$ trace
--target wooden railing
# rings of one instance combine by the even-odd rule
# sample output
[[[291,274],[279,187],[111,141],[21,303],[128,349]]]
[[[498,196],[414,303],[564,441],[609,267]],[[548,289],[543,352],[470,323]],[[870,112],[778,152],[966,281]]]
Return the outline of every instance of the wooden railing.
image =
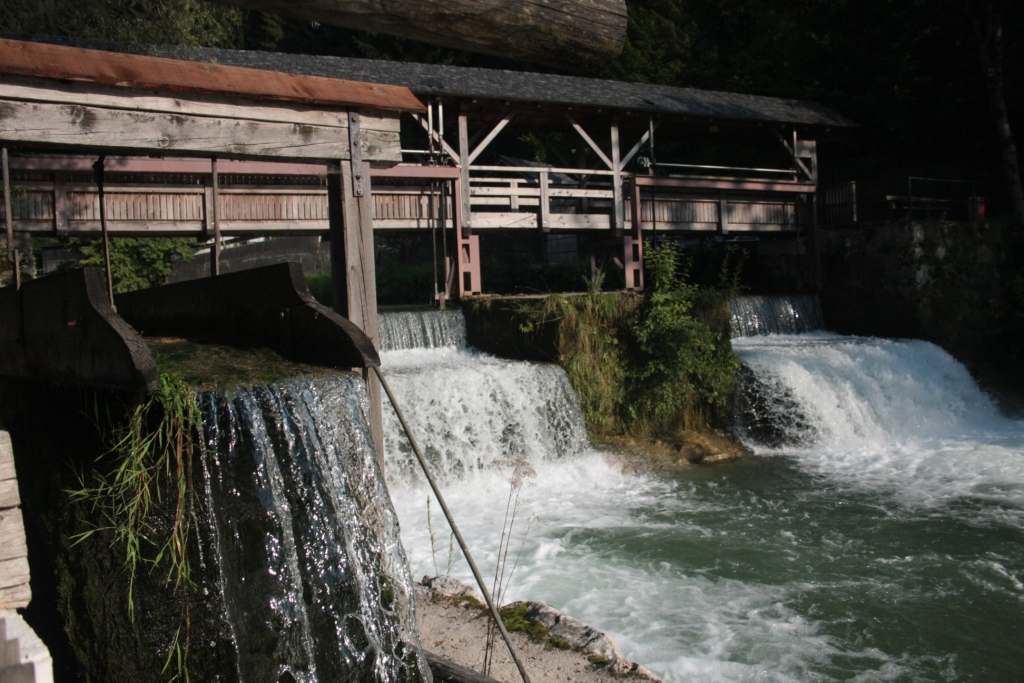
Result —
[[[568,169],[524,168],[516,175],[472,177],[469,188],[473,230],[530,229],[547,231],[610,230],[614,203],[610,176],[600,171],[570,175]],[[644,177],[640,194],[643,230],[777,232],[794,230],[807,222],[798,192],[751,189],[750,183],[709,187],[660,184],[661,178]],[[204,236],[208,230],[213,188],[193,178],[182,177],[177,183],[108,183],[105,190],[108,224],[111,232],[122,236],[157,235]],[[321,184],[301,184],[249,186],[224,182],[220,190],[221,230],[226,236],[324,234],[328,229],[327,188]],[[94,234],[100,231],[97,186],[82,181],[82,176],[57,173],[49,181],[27,180],[12,183],[19,189],[12,199],[15,231],[49,235]],[[373,185],[375,229],[383,230],[417,230],[434,228],[444,215],[449,227],[459,200],[447,194],[447,209],[442,212],[439,184],[388,184],[386,179]],[[625,193],[623,225],[631,228],[631,193]]]

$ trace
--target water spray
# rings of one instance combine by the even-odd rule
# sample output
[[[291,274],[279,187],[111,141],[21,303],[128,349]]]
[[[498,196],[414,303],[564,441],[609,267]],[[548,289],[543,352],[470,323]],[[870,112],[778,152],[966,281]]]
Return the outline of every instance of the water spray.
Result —
[[[469,549],[447,505],[438,485],[429,468],[428,464],[417,443],[398,403],[379,367],[373,365],[372,369],[378,378],[395,412],[410,443],[414,453],[469,565],[494,620],[505,642],[524,683],[532,683],[513,644],[499,612],[473,559]]]

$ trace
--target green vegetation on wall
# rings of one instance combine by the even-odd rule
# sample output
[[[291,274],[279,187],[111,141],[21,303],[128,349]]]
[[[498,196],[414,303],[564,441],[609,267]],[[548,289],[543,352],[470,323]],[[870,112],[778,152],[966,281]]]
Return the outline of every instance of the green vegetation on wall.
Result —
[[[191,547],[196,537],[196,502],[192,464],[194,456],[194,439],[198,431],[198,411],[192,387],[173,375],[164,371],[161,375],[161,388],[125,409],[126,417],[101,416],[96,407],[95,424],[103,436],[108,450],[88,476],[82,475],[80,487],[69,492],[71,503],[83,513],[81,518],[95,520],[70,539],[76,544],[99,534],[107,538],[115,555],[122,554],[127,580],[125,605],[130,623],[137,623],[135,586],[140,573],[161,574],[167,587],[175,596],[179,611],[178,625],[166,646],[167,651],[162,671],[171,680],[186,681],[190,679],[188,664],[191,635],[190,594],[196,586]]]
[[[689,259],[676,245],[648,246],[645,255],[651,288],[644,296],[631,292],[600,292],[600,281],[583,295],[552,295],[543,299],[496,304],[483,299],[467,312],[470,342],[506,355],[558,361],[564,368],[581,401],[588,427],[594,435],[646,436],[721,426],[727,417],[735,372],[740,368],[729,341],[727,301],[739,269],[736,257],[724,260],[720,287],[698,287],[689,280]],[[519,340],[510,328],[518,324]]]

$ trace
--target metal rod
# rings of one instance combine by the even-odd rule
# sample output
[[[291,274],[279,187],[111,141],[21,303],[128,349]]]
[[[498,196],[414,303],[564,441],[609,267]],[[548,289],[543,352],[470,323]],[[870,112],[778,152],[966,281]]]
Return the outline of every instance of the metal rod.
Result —
[[[743,167],[721,166],[668,163],[659,163],[658,166],[667,167],[706,169],[725,170],[748,171],[768,173],[795,174],[798,172],[794,169],[751,168]]]
[[[530,679],[518,655],[508,632],[487,588],[484,580],[478,569],[437,484],[404,416],[384,376],[379,367],[372,367],[390,401],[410,443],[416,457],[470,567],[498,628],[518,669],[524,683],[530,683]]]
[[[477,171],[500,171],[517,172],[536,173],[543,170],[552,173],[574,174],[581,175],[615,175],[612,170],[585,169],[577,168],[565,168],[542,166],[526,166],[522,167],[512,166],[497,166],[473,165],[470,170]]]
[[[101,154],[93,166],[96,183],[98,188],[99,210],[103,244],[106,279],[108,298],[111,305],[115,309],[112,281],[112,274],[110,261],[109,236],[105,208],[104,182],[105,166],[105,154]]]
[[[433,103],[428,100],[428,124],[429,152],[432,156],[434,152],[434,139],[435,135],[434,128]]]
[[[4,146],[0,152],[0,164],[2,168],[3,196],[5,215],[6,243],[6,258],[12,265],[14,273],[14,282],[16,290],[20,289],[20,260],[18,252],[14,246],[13,225],[10,180],[8,148]]]

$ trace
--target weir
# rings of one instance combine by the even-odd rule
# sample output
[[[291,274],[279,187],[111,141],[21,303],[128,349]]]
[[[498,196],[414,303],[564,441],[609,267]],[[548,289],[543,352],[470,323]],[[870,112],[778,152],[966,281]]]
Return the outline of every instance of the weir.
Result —
[[[367,423],[368,402],[363,380],[348,376],[202,394],[205,433],[204,476],[226,611],[237,652],[238,679],[245,683],[352,681],[385,683],[428,680],[426,661],[420,655],[407,562],[398,535],[397,520],[379,470]]]
[[[729,301],[731,334],[733,338],[775,334],[799,334],[824,328],[824,319],[818,297],[814,295],[791,295],[787,296],[748,296],[735,298]]]
[[[466,344],[466,326],[465,319],[459,310],[438,311],[434,310],[422,310],[420,311],[383,311],[379,313],[378,322],[379,343],[381,351],[390,351],[423,348],[439,348],[443,347],[464,348]]]

